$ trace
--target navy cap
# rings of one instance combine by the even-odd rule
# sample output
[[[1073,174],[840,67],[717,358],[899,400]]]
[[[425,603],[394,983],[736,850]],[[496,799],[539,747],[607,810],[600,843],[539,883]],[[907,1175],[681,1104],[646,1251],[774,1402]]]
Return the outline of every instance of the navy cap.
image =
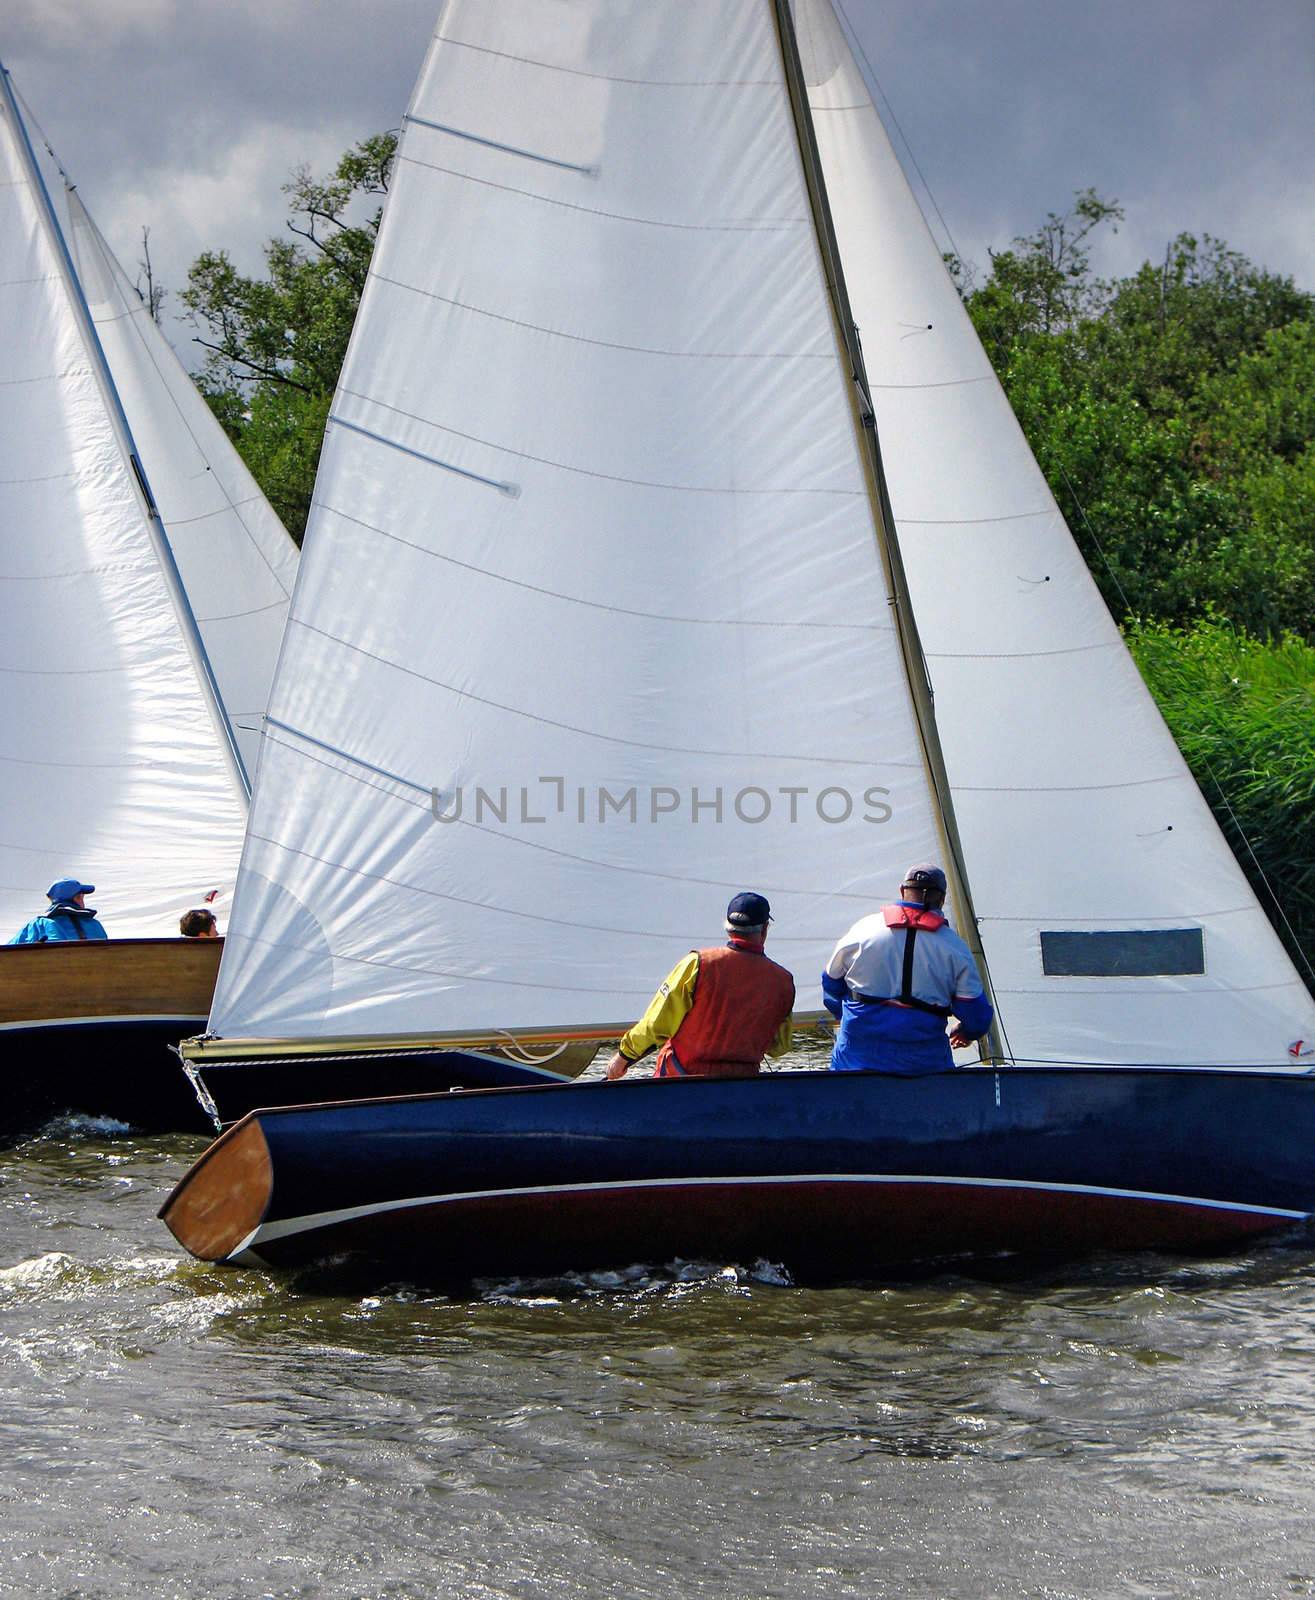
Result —
[[[726,922],[734,927],[748,928],[761,926],[772,920],[769,903],[764,896],[751,892],[744,892],[733,897],[729,903],[726,914]]]
[[[914,887],[925,891],[930,888],[939,890],[944,894],[947,890],[947,881],[945,873],[939,866],[924,863],[915,865],[908,869],[901,880],[901,887]]]
[[[86,884],[75,878],[66,878],[57,881],[51,885],[47,892],[47,898],[53,902],[70,901],[81,893],[95,893],[95,886]]]

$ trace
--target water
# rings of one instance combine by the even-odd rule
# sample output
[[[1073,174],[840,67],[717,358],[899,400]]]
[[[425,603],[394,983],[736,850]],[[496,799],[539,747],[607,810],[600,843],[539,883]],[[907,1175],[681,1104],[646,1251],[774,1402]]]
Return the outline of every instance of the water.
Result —
[[[1276,1247],[1209,1262],[1137,1257],[985,1279],[940,1277],[858,1290],[794,1289],[767,1263],[708,1263],[552,1282],[484,1284],[456,1299],[393,1287],[363,1298],[326,1282],[204,1267],[182,1256],[153,1213],[204,1141],[150,1138],[72,1120],[0,1154],[0,1594],[65,1597],[585,1597],[831,1600],[851,1596],[1315,1596],[1315,1250]]]

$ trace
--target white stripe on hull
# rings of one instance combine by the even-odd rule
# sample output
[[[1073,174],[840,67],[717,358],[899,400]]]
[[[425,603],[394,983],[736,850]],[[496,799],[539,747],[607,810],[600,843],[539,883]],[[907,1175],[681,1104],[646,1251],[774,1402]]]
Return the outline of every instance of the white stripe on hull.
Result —
[[[108,1015],[32,1019],[25,1021],[0,1023],[0,1032],[54,1028],[91,1027],[109,1024],[167,1024],[187,1028],[204,1026],[207,1020],[206,1015],[150,1014],[112,1014]]]
[[[841,1174],[789,1174],[726,1178],[675,1177],[626,1181],[535,1186],[415,1197],[319,1213],[258,1226],[235,1250],[229,1259],[259,1261],[259,1245],[336,1225],[395,1211],[473,1200],[696,1186],[740,1187],[747,1185],[841,1183],[856,1184],[915,1184],[923,1186],[1016,1189],[1059,1194],[1085,1194],[1111,1199],[1136,1200],[1265,1217],[1296,1222],[1309,1218],[1310,1212],[1169,1194],[1088,1185],[995,1178],[893,1174]]]

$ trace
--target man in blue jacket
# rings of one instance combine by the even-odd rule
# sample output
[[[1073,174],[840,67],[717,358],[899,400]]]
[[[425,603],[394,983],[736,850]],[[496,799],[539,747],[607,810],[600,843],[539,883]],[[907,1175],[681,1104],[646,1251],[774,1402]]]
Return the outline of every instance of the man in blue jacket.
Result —
[[[953,1068],[952,1048],[962,1048],[988,1033],[994,1015],[970,951],[942,914],[947,885],[944,872],[934,864],[910,867],[901,885],[899,901],[861,919],[837,944],[822,979],[824,1005],[841,1022],[830,1066],[835,1070],[876,1071],[914,1076]],[[946,1023],[953,1016],[958,1022],[947,1037]]]
[[[85,907],[85,895],[95,892],[94,887],[74,878],[66,878],[54,882],[48,891],[48,899],[51,903],[45,912],[27,923],[9,942],[15,944],[80,940],[105,940],[107,935],[94,910]]]

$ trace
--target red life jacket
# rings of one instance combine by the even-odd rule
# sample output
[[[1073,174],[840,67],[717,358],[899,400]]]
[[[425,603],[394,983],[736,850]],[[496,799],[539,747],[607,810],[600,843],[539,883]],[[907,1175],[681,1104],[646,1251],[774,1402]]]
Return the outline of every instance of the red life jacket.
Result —
[[[943,916],[926,908],[897,904],[883,906],[883,918],[888,928],[910,927],[930,932],[938,931],[945,923],[947,919]]]
[[[793,1009],[795,992],[792,974],[766,957],[760,946],[736,942],[723,947],[700,950],[694,1002],[675,1034],[660,1048],[655,1065],[655,1077],[693,1075],[725,1077],[755,1075],[780,1026]]]

